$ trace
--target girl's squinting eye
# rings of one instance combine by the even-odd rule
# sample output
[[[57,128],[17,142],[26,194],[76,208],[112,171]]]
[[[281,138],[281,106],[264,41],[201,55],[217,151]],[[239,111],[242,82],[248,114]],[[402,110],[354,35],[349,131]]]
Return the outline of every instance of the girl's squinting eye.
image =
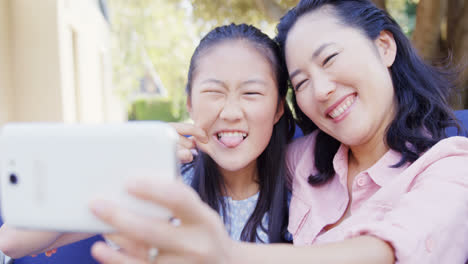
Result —
[[[332,59],[339,54],[337,53],[335,53],[329,56],[323,61],[322,66],[324,66]]]
[[[209,94],[221,94],[222,92],[218,90],[205,90],[203,91],[202,92],[202,93]]]

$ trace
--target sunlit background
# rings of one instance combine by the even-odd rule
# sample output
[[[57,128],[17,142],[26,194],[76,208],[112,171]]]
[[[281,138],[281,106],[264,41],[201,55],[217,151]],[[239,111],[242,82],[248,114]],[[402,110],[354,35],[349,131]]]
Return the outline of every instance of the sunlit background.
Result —
[[[93,123],[149,119],[169,121],[183,121],[188,119],[185,104],[185,85],[190,57],[202,36],[215,26],[233,22],[253,24],[271,36],[275,36],[275,26],[282,15],[299,1],[295,0],[89,0],[0,0],[0,124],[10,121],[49,121]],[[465,89],[468,85],[467,57],[468,43],[468,3],[463,0],[403,0],[379,1],[375,2],[393,15],[425,59],[440,64],[448,59],[458,66],[463,75],[458,84],[458,89],[450,102],[455,109],[468,108],[468,97]]]
[[[113,47],[114,83],[122,97],[126,99],[129,107],[129,119],[152,119],[179,120],[187,118],[185,107],[185,96],[184,89],[189,60],[192,53],[201,37],[213,27],[232,22],[254,24],[272,37],[275,35],[275,26],[280,17],[290,8],[299,2],[295,0],[175,0],[171,1],[157,0],[109,0],[113,37]],[[407,36],[412,37],[415,27],[418,0],[392,0],[385,3],[385,7],[401,25]],[[439,25],[441,37],[446,39],[446,18],[440,18]],[[440,59],[445,57],[444,51],[440,49],[440,53],[425,54],[428,59]],[[420,8],[433,9],[448,8],[436,5],[442,1],[433,1],[432,7],[427,5]],[[430,10],[431,20],[437,20],[435,10]],[[422,36],[424,42],[428,41],[426,37]],[[460,104],[457,108],[464,108]]]

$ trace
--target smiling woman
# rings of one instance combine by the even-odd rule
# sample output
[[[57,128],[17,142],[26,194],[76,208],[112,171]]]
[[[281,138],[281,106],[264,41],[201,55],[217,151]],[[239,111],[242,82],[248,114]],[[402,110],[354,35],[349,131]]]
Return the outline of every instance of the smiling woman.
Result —
[[[468,257],[465,245],[468,232],[465,223],[467,219],[467,180],[468,142],[464,137],[447,138],[446,127],[461,127],[447,104],[453,74],[426,64],[419,58],[406,37],[393,19],[366,0],[333,1],[328,0],[303,0],[280,21],[277,37],[285,57],[294,89],[294,104],[300,125],[308,135],[292,144],[288,150],[288,165],[294,177],[290,214],[289,231],[293,233],[294,243],[298,245],[316,245],[348,240],[358,237],[372,236],[388,244],[396,263],[463,263]],[[376,254],[387,255],[383,249]],[[323,200],[324,195],[328,197],[328,202]]]

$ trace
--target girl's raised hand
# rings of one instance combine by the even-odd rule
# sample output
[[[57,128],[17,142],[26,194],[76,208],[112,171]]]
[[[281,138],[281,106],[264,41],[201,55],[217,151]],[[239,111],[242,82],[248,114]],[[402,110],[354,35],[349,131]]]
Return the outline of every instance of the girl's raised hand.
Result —
[[[208,136],[206,132],[201,128],[192,124],[186,123],[169,123],[177,132],[179,135],[179,140],[177,146],[177,156],[181,163],[190,163],[193,159],[193,154],[192,150],[198,148],[206,152],[209,151],[207,146],[208,140]]]

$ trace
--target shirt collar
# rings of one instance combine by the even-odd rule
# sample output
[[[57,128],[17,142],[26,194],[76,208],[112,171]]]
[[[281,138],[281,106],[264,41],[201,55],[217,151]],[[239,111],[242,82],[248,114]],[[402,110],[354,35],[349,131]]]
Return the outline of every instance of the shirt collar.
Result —
[[[342,144],[341,144],[333,159],[333,165],[335,172],[335,177],[339,177],[339,181],[343,186],[347,186],[348,161],[349,149],[346,145]]]
[[[393,179],[409,166],[409,163],[407,163],[402,166],[397,168],[391,167],[396,164],[400,161],[402,156],[400,153],[390,149],[372,166],[366,170],[363,171],[363,173],[367,173],[373,181],[381,187]],[[337,176],[341,184],[347,186],[348,158],[349,152],[349,148],[342,143],[334,157],[333,161],[333,165]]]
[[[390,150],[385,153],[375,164],[366,170],[365,170],[369,175],[375,183],[382,187],[390,181],[396,177],[394,176],[401,174],[409,165],[409,163],[404,164],[403,166],[395,168],[391,166],[396,164],[400,161],[402,156],[400,153],[390,149]]]

